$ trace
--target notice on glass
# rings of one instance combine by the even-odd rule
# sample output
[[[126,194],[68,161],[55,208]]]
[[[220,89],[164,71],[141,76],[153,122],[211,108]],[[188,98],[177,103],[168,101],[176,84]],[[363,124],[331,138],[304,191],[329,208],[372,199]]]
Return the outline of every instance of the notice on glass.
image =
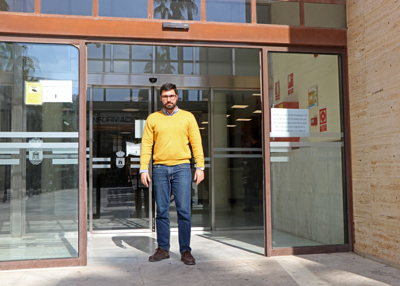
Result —
[[[25,104],[28,105],[42,105],[42,86],[40,82],[30,82],[26,81],[25,84]]]
[[[40,82],[42,85],[43,95],[42,97],[44,102],[62,103],[67,102],[71,103],[72,101],[72,81],[68,80],[41,80]]]
[[[271,108],[271,137],[284,137],[292,135],[295,135],[295,137],[301,137],[299,133],[305,134],[309,132],[309,109],[293,109],[275,108]]]
[[[135,138],[142,138],[142,135],[144,131],[145,125],[146,120],[135,120]]]

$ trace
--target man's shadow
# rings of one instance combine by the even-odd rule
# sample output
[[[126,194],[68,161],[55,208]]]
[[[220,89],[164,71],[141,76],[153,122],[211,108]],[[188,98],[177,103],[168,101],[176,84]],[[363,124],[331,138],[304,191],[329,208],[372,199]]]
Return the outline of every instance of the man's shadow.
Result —
[[[137,249],[145,253],[152,254],[153,254],[155,249],[157,245],[156,239],[152,237],[146,236],[115,236],[117,237],[112,237],[112,240],[116,246],[125,249],[127,248],[124,244],[128,245],[133,248]]]

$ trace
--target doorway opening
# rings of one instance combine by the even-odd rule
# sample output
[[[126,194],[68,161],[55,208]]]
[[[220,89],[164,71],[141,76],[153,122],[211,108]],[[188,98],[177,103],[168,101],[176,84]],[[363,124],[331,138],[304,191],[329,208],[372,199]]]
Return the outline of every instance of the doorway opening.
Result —
[[[262,123],[260,80],[260,50],[253,49],[156,46],[104,44],[88,44],[88,75],[87,118],[88,142],[87,146],[89,195],[88,200],[89,232],[124,231],[154,232],[154,204],[151,186],[147,188],[141,184],[139,177],[140,144],[145,121],[148,115],[162,108],[158,88],[165,82],[175,83],[178,87],[178,108],[194,113],[201,133],[205,161],[205,180],[198,186],[192,183],[192,230],[231,230],[226,238],[209,235],[210,239],[229,241],[233,230],[237,230],[239,244],[246,243],[246,230],[259,234],[259,239],[253,241],[260,249],[264,248],[263,164],[261,135]],[[177,229],[176,214],[173,197],[171,197],[170,217],[172,230]],[[194,174],[195,166],[194,160],[191,166]],[[149,79],[157,79],[153,84]]]

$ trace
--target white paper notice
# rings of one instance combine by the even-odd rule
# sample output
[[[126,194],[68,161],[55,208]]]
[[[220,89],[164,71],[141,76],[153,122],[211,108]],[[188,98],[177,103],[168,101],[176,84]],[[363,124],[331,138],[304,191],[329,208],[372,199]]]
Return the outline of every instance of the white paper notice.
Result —
[[[41,80],[40,82],[42,85],[42,94],[43,102],[72,102],[72,81],[68,80]]]
[[[283,137],[290,136],[291,133],[293,137],[298,137],[299,133],[309,133],[309,109],[293,109],[275,108],[271,108],[271,137]]]
[[[135,138],[142,138],[142,135],[144,131],[145,125],[146,120],[135,120]]]

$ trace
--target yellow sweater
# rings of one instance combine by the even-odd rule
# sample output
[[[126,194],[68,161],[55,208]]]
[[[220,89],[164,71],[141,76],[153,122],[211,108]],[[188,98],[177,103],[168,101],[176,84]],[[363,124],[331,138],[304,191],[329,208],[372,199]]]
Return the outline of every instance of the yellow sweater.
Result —
[[[154,142],[153,164],[158,164],[171,166],[186,163],[190,163],[191,153],[189,146],[190,142],[197,167],[204,167],[204,158],[200,133],[196,120],[192,113],[179,109],[177,113],[171,116],[167,116],[161,111],[153,113],[147,118],[142,140],[140,162],[140,170],[147,170],[152,152]]]

